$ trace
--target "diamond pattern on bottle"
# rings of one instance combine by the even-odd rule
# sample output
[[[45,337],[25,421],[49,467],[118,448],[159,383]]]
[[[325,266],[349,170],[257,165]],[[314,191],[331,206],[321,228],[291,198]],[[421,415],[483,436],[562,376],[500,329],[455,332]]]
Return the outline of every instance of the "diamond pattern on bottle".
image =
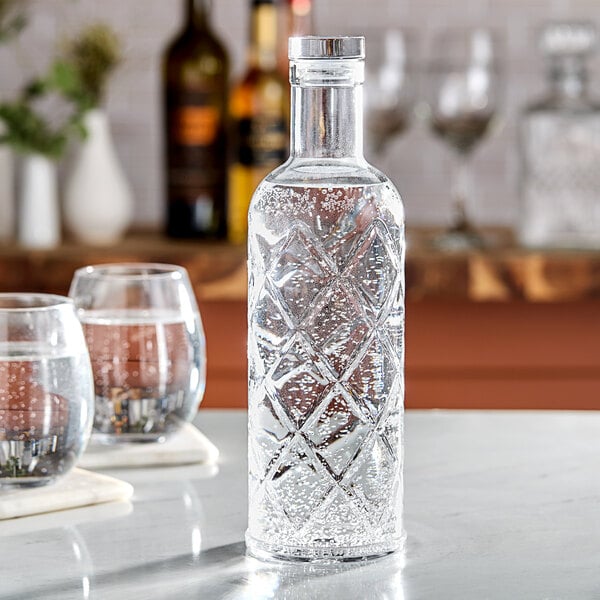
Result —
[[[337,266],[339,271],[342,272],[353,250],[357,240],[355,224],[363,214],[369,222],[373,216],[364,214],[373,211],[370,202],[370,196],[363,195],[363,188],[346,187],[342,189],[322,189],[318,202],[327,210],[322,211],[319,219],[314,221],[313,226],[315,231],[315,235],[323,245],[323,249]]]
[[[402,501],[399,472],[402,463],[401,436],[404,310],[402,273],[403,229],[380,213],[379,199],[362,187],[335,188],[299,188],[292,191],[275,186],[261,198],[271,203],[254,227],[256,234],[250,241],[249,270],[265,271],[253,280],[249,298],[250,310],[249,360],[251,413],[258,408],[250,423],[251,518],[249,530],[255,539],[292,548],[360,546],[373,540],[396,540],[402,525],[394,512]]]
[[[356,287],[362,294],[366,300],[365,309],[373,315],[377,315],[383,306],[394,286],[399,270],[394,258],[395,254],[389,247],[391,243],[388,239],[388,235],[381,230],[386,228],[376,220],[350,260],[346,273],[351,279]]]
[[[324,477],[319,464],[307,450],[306,445],[300,436],[295,436],[289,445],[286,453],[280,461],[269,482],[271,491],[278,498],[282,498],[282,507],[288,518],[295,526],[299,527],[306,523],[311,515],[322,502],[333,485],[328,477]],[[293,504],[285,500],[290,498],[294,498]]]
[[[271,279],[281,295],[285,304],[298,323],[318,294],[331,280],[334,274],[331,268],[327,264],[329,259],[318,250],[315,244],[311,243],[300,230],[296,229],[290,236],[277,259],[273,261],[271,269]]]
[[[276,539],[283,540],[289,539],[293,526],[289,519],[288,515],[282,510],[282,503],[280,498],[272,498],[270,491],[266,486],[257,484],[252,478],[252,473],[249,484],[251,488],[250,492],[251,506],[249,512],[249,525],[253,527],[254,521],[258,524],[268,523],[269,535]]]
[[[404,344],[404,322],[405,318],[404,303],[404,291],[402,282],[398,282],[398,284],[389,303],[389,311],[383,323],[392,347],[397,349],[398,353],[403,364]]]
[[[322,242],[324,250],[334,263],[336,264],[338,272],[342,272],[355,246],[356,240],[355,235],[349,235],[347,229],[338,223],[334,226],[328,223],[319,223],[323,232],[328,231],[327,235],[324,232]],[[350,221],[350,215],[345,218]]]
[[[342,387],[336,387],[322,403],[323,409],[316,413],[303,428],[303,432],[312,445],[315,452],[322,460],[326,469],[330,471],[333,479],[337,480],[346,468],[359,452],[364,442],[371,430],[371,425],[361,415],[359,411],[352,408],[352,401],[343,392]]]
[[[381,422],[377,428],[380,433],[382,441],[384,442],[390,453],[393,457],[401,462],[403,458],[402,454],[403,424],[403,410],[396,410],[389,412]],[[403,392],[401,381],[395,384],[398,386],[397,395],[401,396]]]
[[[325,356],[328,362],[338,376],[342,375],[352,357],[363,342],[369,330],[369,326],[362,315],[362,309],[355,294],[350,293],[344,285],[340,284],[338,279],[337,284],[323,291],[318,300],[308,320],[307,330],[311,332],[313,345]]]
[[[271,464],[277,459],[287,442],[292,436],[288,423],[283,423],[277,412],[277,403],[272,400],[264,390],[263,393],[257,393],[254,397],[261,397],[258,402],[254,402],[251,417],[251,425],[254,431],[259,432],[256,438],[253,447],[255,451],[255,461],[251,466],[252,470],[257,470],[259,479],[269,470]]]
[[[347,539],[355,536],[366,538],[371,534],[371,525],[342,488],[334,487],[324,501],[311,516],[304,529],[319,533],[317,538],[313,532],[312,542],[316,544],[325,543],[341,539]]]
[[[255,235],[248,238],[249,247],[248,252],[256,263],[256,267],[254,270],[254,274],[265,274],[268,270],[270,257],[272,256],[272,244],[261,235]],[[251,276],[251,271],[249,270],[247,275]]]
[[[320,358],[312,349],[301,334],[297,334],[283,352],[270,374],[270,378],[278,401],[295,425],[300,428],[318,405],[325,392],[330,384],[330,378]]]
[[[375,334],[357,361],[353,370],[346,378],[346,386],[353,394],[360,406],[364,408],[368,415],[374,420],[379,416],[382,407],[386,405],[391,394],[397,393],[394,383],[400,370],[386,343],[385,345]]]
[[[251,325],[254,332],[253,341],[256,345],[256,350],[262,361],[256,361],[263,367],[264,371],[268,371],[277,358],[281,349],[289,339],[292,332],[287,322],[286,316],[265,285],[260,291],[255,305],[250,314]]]
[[[396,487],[398,462],[390,453],[386,445],[380,437],[376,435],[371,437],[357,457],[346,471],[340,486],[350,495],[360,502],[365,507],[364,514],[372,524],[377,524],[381,519]]]

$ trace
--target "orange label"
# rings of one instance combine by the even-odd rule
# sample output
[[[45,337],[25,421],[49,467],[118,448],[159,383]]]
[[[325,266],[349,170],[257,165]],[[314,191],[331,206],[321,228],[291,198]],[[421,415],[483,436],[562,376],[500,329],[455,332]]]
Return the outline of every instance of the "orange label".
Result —
[[[207,106],[186,106],[178,109],[175,121],[176,133],[176,137],[179,143],[183,145],[205,146],[210,144],[215,140],[219,123],[219,111],[215,107]]]

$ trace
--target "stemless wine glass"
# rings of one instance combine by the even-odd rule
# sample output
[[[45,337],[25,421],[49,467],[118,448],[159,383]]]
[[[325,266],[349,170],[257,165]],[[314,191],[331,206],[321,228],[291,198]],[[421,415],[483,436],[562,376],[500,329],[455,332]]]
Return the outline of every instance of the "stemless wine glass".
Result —
[[[429,76],[429,94],[430,122],[432,130],[452,148],[455,157],[452,181],[453,217],[450,229],[434,239],[434,244],[443,249],[456,250],[483,247],[485,242],[482,236],[472,224],[469,215],[469,204],[471,200],[469,160],[476,146],[489,131],[497,112],[501,85],[499,58],[499,40],[496,33],[484,28],[448,30],[439,34],[433,41],[433,56]]]
[[[94,425],[94,439],[104,443],[160,441],[193,418],[204,393],[205,381],[205,339],[200,315],[186,269],[177,266],[160,264],[113,264],[86,267],[76,271],[69,294],[74,300],[87,342],[93,368],[96,402]]]
[[[47,484],[72,469],[83,450],[91,432],[93,416],[93,384],[91,366],[81,326],[77,318],[72,301],[65,297],[45,294],[0,294],[0,486],[26,487]]]
[[[413,52],[414,43],[412,35],[404,30],[391,28],[366,32],[366,51],[368,58],[366,62],[365,95],[365,122],[367,134],[367,153],[373,153],[376,157],[382,155],[393,138],[405,132],[409,125],[414,101],[414,77],[409,60]]]

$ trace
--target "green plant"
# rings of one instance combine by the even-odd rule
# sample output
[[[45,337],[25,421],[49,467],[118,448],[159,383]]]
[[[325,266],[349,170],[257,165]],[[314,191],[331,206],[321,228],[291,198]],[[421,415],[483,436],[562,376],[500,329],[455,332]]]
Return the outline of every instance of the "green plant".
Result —
[[[107,79],[110,74],[119,64],[123,59],[121,42],[116,34],[108,25],[101,23],[88,25],[76,38],[66,41],[63,56],[63,61],[72,66],[77,73],[81,91],[88,97],[84,99],[89,109],[98,106],[103,98]]]
[[[61,158],[73,133],[85,137],[85,131],[82,122],[87,100],[76,70],[69,64],[58,61],[53,64],[45,77],[36,79],[27,85],[19,98],[15,101],[0,103],[0,119],[4,120],[5,132],[0,138],[0,143],[7,143],[20,153],[38,153],[54,159]],[[44,104],[49,105],[54,112],[64,113],[63,118],[56,122],[43,112]]]
[[[117,37],[109,27],[103,24],[95,24],[87,27],[77,36],[67,41],[61,54],[51,65],[47,74],[30,81],[15,101],[0,103],[0,119],[5,123],[4,134],[0,136],[0,143],[7,143],[21,153],[38,153],[54,159],[61,157],[73,135],[86,136],[83,119],[86,112],[98,105],[101,101],[108,76],[121,60],[121,46]]]
[[[26,26],[26,16],[24,10],[25,0],[0,0],[0,43],[8,41],[20,32]]]

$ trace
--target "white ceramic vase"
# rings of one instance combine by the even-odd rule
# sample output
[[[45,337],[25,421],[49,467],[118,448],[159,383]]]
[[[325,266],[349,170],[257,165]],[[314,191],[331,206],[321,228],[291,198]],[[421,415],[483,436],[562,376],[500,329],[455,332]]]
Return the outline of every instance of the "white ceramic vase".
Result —
[[[20,244],[26,247],[36,249],[45,249],[57,246],[61,239],[57,173],[56,164],[48,157],[38,154],[28,154],[23,156],[20,168],[20,184],[18,238]]]
[[[0,145],[0,244],[5,244],[14,241],[16,220],[15,186],[14,171],[14,155],[12,149],[7,145]],[[5,126],[0,122],[0,133],[5,133]]]
[[[0,244],[4,244],[8,243],[14,239],[15,229],[15,213],[16,209],[14,193],[14,157],[11,149],[5,145],[0,145]]]
[[[95,109],[88,112],[85,117],[85,125],[88,135],[81,145],[65,187],[64,208],[65,223],[70,232],[80,241],[92,245],[111,245],[120,239],[130,224],[133,211],[133,199],[130,187],[119,162],[112,139],[106,114],[101,109]]]

